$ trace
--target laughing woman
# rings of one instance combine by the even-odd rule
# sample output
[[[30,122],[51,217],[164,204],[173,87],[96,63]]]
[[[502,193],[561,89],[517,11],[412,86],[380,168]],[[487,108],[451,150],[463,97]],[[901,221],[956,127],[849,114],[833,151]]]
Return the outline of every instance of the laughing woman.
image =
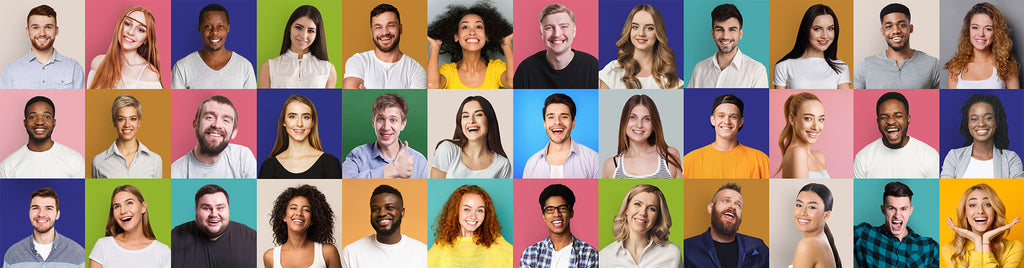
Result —
[[[488,267],[509,267],[513,266],[512,246],[501,234],[501,225],[498,219],[493,201],[486,191],[475,185],[463,185],[454,191],[445,203],[440,214],[437,219],[434,244],[428,252],[428,267],[457,268]]]
[[[941,248],[941,256],[947,267],[966,268],[1019,267],[1024,255],[1024,245],[1021,241],[1005,239],[1009,229],[1020,221],[1020,216],[1007,223],[1006,208],[994,189],[986,184],[979,184],[966,189],[957,207],[956,221],[948,217],[946,222],[949,228],[954,231],[954,237],[952,241]]]
[[[500,87],[511,88],[515,70],[510,66],[513,61],[512,36],[512,26],[493,5],[484,0],[469,7],[458,5],[451,5],[428,26],[428,38],[429,50],[427,68],[428,89],[496,89]],[[452,62],[439,66],[439,54],[450,54]],[[499,51],[505,56],[505,62],[498,58]]]
[[[273,232],[274,243],[279,246],[267,250],[263,255],[264,268],[296,267],[325,268],[340,268],[340,253],[334,245],[334,213],[326,199],[325,195],[314,186],[303,185],[301,186],[288,188],[276,198],[271,215],[270,222]]]
[[[679,246],[668,240],[669,230],[672,225],[672,221],[665,196],[658,187],[647,184],[639,184],[630,188],[624,197],[620,207],[613,220],[612,231],[616,240],[602,249],[599,254],[600,267],[682,267],[683,263]]]
[[[303,5],[295,9],[287,21],[279,56],[262,63],[259,73],[258,82],[258,88],[335,88],[337,75],[334,65],[329,61],[327,53],[327,45],[323,19],[318,9],[309,5]]]
[[[171,252],[169,246],[157,241],[151,226],[146,202],[139,189],[131,185],[123,185],[114,189],[111,198],[106,227],[105,236],[97,240],[89,256],[89,268],[146,267],[158,267],[162,268],[171,267]]]
[[[430,174],[430,178],[511,178],[512,174],[511,166],[502,146],[498,121],[494,109],[488,100],[480,96],[471,96],[464,99],[456,115],[456,127],[453,138],[440,141],[435,150]]]

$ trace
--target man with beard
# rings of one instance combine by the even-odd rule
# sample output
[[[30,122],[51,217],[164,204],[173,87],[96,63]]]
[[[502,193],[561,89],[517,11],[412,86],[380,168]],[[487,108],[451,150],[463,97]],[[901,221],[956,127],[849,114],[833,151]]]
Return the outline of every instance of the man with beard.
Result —
[[[230,199],[225,189],[215,184],[208,184],[201,187],[195,194],[195,220],[183,223],[172,229],[172,267],[255,267],[257,262],[256,248],[257,232],[244,224],[230,221]]]
[[[56,124],[55,115],[55,107],[52,100],[43,96],[37,96],[32,98],[26,103],[24,111],[25,118],[24,122],[26,131],[29,137],[28,143],[6,157],[0,164],[0,178],[85,178],[84,159],[81,154],[74,150],[52,140],[52,134]]]
[[[250,149],[244,146],[229,143],[237,134],[237,110],[229,98],[219,95],[215,95],[204,100],[197,109],[193,125],[198,144],[190,151],[171,164],[172,178],[256,178],[257,174],[256,160]]]
[[[940,65],[937,59],[923,52],[910,48],[910,35],[913,31],[909,8],[902,4],[892,3],[882,9],[879,16],[882,26],[880,31],[888,46],[886,50],[879,54],[867,57],[860,62],[854,72],[854,88],[861,89],[938,89],[940,78]]]
[[[705,232],[699,235],[685,239],[684,244],[684,267],[768,267],[769,251],[762,239],[737,233],[742,220],[743,200],[740,186],[732,183],[727,183],[718,189],[707,206],[707,210],[711,217],[711,227]]]
[[[341,261],[342,267],[349,268],[367,267],[382,268],[412,267],[427,268],[427,248],[425,244],[401,233],[401,224],[405,213],[404,202],[400,191],[388,185],[379,185],[372,193],[370,199],[370,224],[376,233],[358,240],[346,246],[341,253]]]
[[[768,88],[767,70],[763,64],[740,52],[738,44],[743,35],[743,19],[738,9],[732,4],[723,4],[714,8],[711,13],[712,25],[712,36],[718,49],[714,55],[697,63],[693,70],[688,88]]]
[[[31,51],[26,55],[9,63],[5,68],[0,76],[0,89],[85,89],[85,75],[82,67],[77,61],[59,54],[53,47],[54,41],[59,32],[56,13],[53,8],[47,5],[40,5],[30,10],[27,19],[26,35],[30,38]]]
[[[173,68],[172,89],[253,89],[257,88],[255,73],[251,62],[239,54],[225,48],[226,37],[230,30],[229,15],[227,11],[223,6],[214,3],[206,6],[199,12],[198,29],[203,42],[203,49],[192,53],[176,62]]]
[[[575,17],[573,12],[562,4],[553,4],[545,7],[540,14],[540,34],[546,50],[540,51],[528,57],[519,64],[515,72],[513,79],[514,88],[571,89],[577,89],[581,88],[590,89],[598,88],[598,60],[590,54],[572,49],[572,46],[576,31]]]
[[[876,103],[877,124],[882,137],[864,147],[856,154],[854,164],[854,178],[939,178],[939,157],[936,149],[925,143],[907,135],[911,117],[909,113],[909,104],[905,96],[897,92],[889,92],[882,95]]]
[[[908,222],[913,210],[911,203],[913,193],[907,185],[899,182],[890,182],[885,187],[883,195],[883,203],[880,207],[885,217],[885,223],[876,227],[866,222],[857,225],[854,230],[854,246],[856,263],[858,267],[939,267],[939,246],[932,238],[920,236],[909,228]]]
[[[354,54],[346,61],[344,77],[342,85],[344,89],[425,89],[427,81],[425,69],[415,60],[402,52],[399,47],[400,40],[403,30],[398,9],[390,4],[379,4],[370,11],[370,33],[375,46],[374,50]]]
[[[570,267],[581,268],[589,267],[594,268],[598,267],[598,260],[599,252],[592,246],[572,235],[570,221],[573,217],[574,211],[575,196],[571,189],[561,184],[553,184],[546,187],[541,193],[539,199],[542,215],[549,232],[548,237],[526,248],[521,257],[519,267],[542,268],[566,268]]]
[[[392,93],[386,93],[377,97],[371,107],[372,123],[375,130],[376,140],[352,149],[342,165],[342,178],[428,178],[429,176],[426,158],[419,152],[409,147],[408,140],[403,143],[398,139],[401,132],[406,127],[408,106],[404,98]]]
[[[42,188],[32,193],[30,197],[30,206],[29,215],[34,229],[32,235],[12,245],[5,253],[3,267],[84,267],[84,248],[73,240],[58,233],[54,229],[55,222],[60,216],[59,200],[55,191],[50,188]]]
[[[528,159],[523,172],[523,178],[599,178],[599,157],[595,151],[581,144],[575,142],[570,135],[575,124],[576,105],[570,97],[561,93],[555,93],[546,98],[544,107],[542,111],[544,125],[549,141],[546,147],[536,153]]]
[[[731,94],[726,94],[715,98],[710,119],[711,125],[715,130],[715,141],[711,144],[687,153],[684,157],[684,178],[700,178],[704,179],[721,178],[769,178],[768,156],[759,150],[740,144],[737,139],[738,133],[743,127],[743,109],[744,105],[741,99]]]

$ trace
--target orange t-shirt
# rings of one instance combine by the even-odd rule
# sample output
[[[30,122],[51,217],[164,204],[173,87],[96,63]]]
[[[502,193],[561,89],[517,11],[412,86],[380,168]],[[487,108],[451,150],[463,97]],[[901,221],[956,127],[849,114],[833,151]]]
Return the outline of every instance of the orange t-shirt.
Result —
[[[769,178],[769,165],[768,156],[764,153],[758,150],[740,144],[736,147],[728,151],[720,151],[709,145],[703,147],[692,151],[684,156],[684,178],[699,178],[703,179],[724,178]]]

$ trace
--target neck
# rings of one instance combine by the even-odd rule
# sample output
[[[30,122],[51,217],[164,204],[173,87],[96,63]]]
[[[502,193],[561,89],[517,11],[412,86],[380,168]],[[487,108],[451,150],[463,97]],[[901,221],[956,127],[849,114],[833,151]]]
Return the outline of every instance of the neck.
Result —
[[[640,142],[629,141],[629,145],[625,153],[634,156],[639,156],[647,153],[654,149],[654,145],[649,145],[646,141]]]
[[[233,52],[225,48],[222,48],[218,50],[213,50],[208,48],[204,48],[198,52],[203,59],[205,59],[211,57],[223,57],[230,56]]]
[[[288,230],[288,238],[286,242],[281,246],[287,246],[291,248],[301,248],[309,245],[312,241],[306,239],[306,232],[305,230],[297,232],[296,231]]]
[[[804,232],[802,235],[803,238],[823,238],[827,239],[827,238],[824,233],[824,227],[815,231],[808,232]]]
[[[570,136],[561,143],[557,143],[549,141],[547,150],[547,154],[550,155],[550,154],[563,153],[571,151],[572,140]]]
[[[47,139],[42,141],[37,141],[33,139],[30,138],[28,143],[26,145],[29,150],[35,152],[43,152],[48,150],[52,148],[52,147],[55,143],[51,139]]]
[[[115,143],[118,150],[122,155],[126,155],[130,153],[134,153],[138,151],[139,145],[137,139],[133,139],[129,140],[125,140],[117,139]]]
[[[474,231],[470,231],[460,228],[460,232],[459,236],[462,237],[473,237],[474,235]]]
[[[718,136],[716,134],[716,140],[712,143],[712,147],[720,151],[728,151],[738,146],[739,144],[735,136],[730,138]]]
[[[300,141],[289,138],[289,143],[288,148],[284,151],[289,154],[294,155],[304,155],[317,150],[310,145],[309,140],[304,140]]]
[[[395,230],[392,234],[388,235],[381,235],[378,233],[375,237],[378,242],[391,245],[391,244],[395,244],[401,241],[402,237],[400,230]]]
[[[630,231],[630,236],[622,243],[624,248],[630,251],[638,250],[643,250],[650,242],[650,238],[645,234],[640,234]]]
[[[394,47],[390,52],[384,52],[377,48],[374,49],[374,55],[381,61],[389,63],[393,63],[399,61],[404,55],[402,51],[398,47]]]
[[[885,50],[887,58],[901,62],[906,59],[910,58],[915,54],[916,50],[910,48],[908,44],[905,48],[900,51],[897,51],[890,47]]]
[[[460,65],[471,66],[486,65],[485,59],[481,56],[482,51],[470,51],[463,49],[463,57],[459,63]]]
[[[904,226],[904,231],[901,233],[893,233],[892,230],[889,230],[890,232],[891,233],[902,242],[905,237],[909,234],[909,232],[906,228],[908,227]],[[886,228],[888,228],[887,226]]]
[[[573,241],[573,237],[570,230],[569,230],[568,225],[565,230],[561,233],[557,233],[549,232],[549,238],[551,241],[555,250],[559,250],[571,245]]]
[[[463,146],[462,150],[465,155],[477,158],[481,157],[490,152],[485,140],[481,139],[476,140],[470,140]]]
[[[994,142],[990,140],[986,141],[974,141],[972,148],[972,157],[982,160],[987,160],[992,159],[993,155],[994,146]]]
[[[52,46],[48,49],[44,50],[39,50],[34,47],[31,48],[31,51],[37,59],[39,61],[44,63],[48,63],[53,55],[54,54],[54,50]]]
[[[736,55],[737,55],[739,50],[738,48],[734,48],[730,53],[723,53],[720,51],[716,52],[716,57],[718,62],[719,68],[723,70],[728,66],[729,66],[734,59]]]
[[[208,155],[201,153],[198,144],[192,151],[193,157],[203,164],[212,165],[219,161],[220,157],[221,159],[221,154],[213,155]]]
[[[147,63],[147,60],[145,59],[139,54],[138,53],[136,49],[132,49],[134,50],[126,50],[122,52],[122,56],[125,63],[132,66]]]
[[[800,57],[805,58],[813,58],[811,57],[818,58],[824,58],[824,51],[815,49],[811,47],[807,47],[809,48],[806,48],[802,56]]]
[[[37,231],[33,231],[33,236],[32,234],[33,239],[36,243],[43,244],[52,244],[55,239],[56,232],[52,227],[50,230],[44,233],[41,233]]]
[[[712,240],[713,240],[720,243],[730,243],[734,241],[735,241],[736,235],[735,233],[731,235],[727,235],[717,232],[713,227],[710,232]]]
[[[149,239],[145,236],[145,235],[142,230],[143,227],[140,225],[130,231],[126,231],[120,234],[119,234],[122,238],[123,240],[132,241],[144,241]]]
[[[549,49],[545,55],[547,62],[551,65],[553,69],[557,70],[561,70],[565,68],[572,60],[574,56],[574,52],[570,49],[565,52],[558,54]]]
[[[988,61],[992,59],[991,54],[991,46],[981,50],[977,49],[973,49],[973,57],[974,61]]]
[[[398,153],[401,148],[401,141],[397,140],[389,145],[385,146],[381,145],[381,143],[377,141],[377,146],[383,156],[388,159],[394,159],[398,157]]]

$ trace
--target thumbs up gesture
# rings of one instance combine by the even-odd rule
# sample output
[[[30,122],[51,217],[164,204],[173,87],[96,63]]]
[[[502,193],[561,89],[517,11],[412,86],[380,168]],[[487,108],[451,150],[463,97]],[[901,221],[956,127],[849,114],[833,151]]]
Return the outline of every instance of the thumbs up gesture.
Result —
[[[409,148],[408,141],[405,141],[399,150],[396,159],[391,163],[385,165],[385,177],[390,178],[411,178],[415,165],[415,162],[412,156],[407,154],[408,148]]]

